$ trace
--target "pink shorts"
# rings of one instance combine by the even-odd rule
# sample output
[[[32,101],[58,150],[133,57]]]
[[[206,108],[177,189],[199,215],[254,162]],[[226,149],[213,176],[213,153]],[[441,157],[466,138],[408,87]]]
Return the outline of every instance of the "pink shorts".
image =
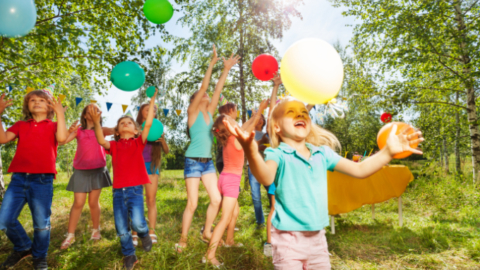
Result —
[[[223,171],[220,175],[218,183],[218,188],[223,197],[229,197],[238,199],[240,189],[241,175],[239,175],[228,173],[223,173]]]
[[[317,231],[281,231],[271,226],[271,235],[273,251],[273,262],[275,270],[279,270],[302,269],[306,270],[315,269],[331,269],[327,243],[325,235],[325,230]]]

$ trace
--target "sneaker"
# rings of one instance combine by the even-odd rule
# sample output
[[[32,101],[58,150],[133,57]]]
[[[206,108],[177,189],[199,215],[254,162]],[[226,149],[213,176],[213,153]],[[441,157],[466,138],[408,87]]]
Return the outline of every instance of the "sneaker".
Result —
[[[13,251],[5,261],[0,265],[0,269],[2,270],[7,269],[13,267],[19,262],[25,258],[26,258],[32,255],[32,253],[31,249],[27,250],[18,252],[17,251]]]
[[[46,258],[33,258],[33,266],[35,270],[47,270],[48,268],[48,266]]]
[[[264,255],[268,257],[272,257],[273,256],[273,252],[271,243],[265,243],[264,246]]]
[[[256,228],[257,230],[261,230],[265,229],[266,226],[265,223],[261,223],[263,224],[257,224]]]
[[[133,269],[135,265],[138,261],[136,255],[131,255],[129,256],[125,256],[124,259],[124,269],[129,270]]]
[[[152,248],[152,244],[153,245],[151,237],[148,235],[142,238],[140,238],[142,242],[142,246],[145,252],[149,252]]]

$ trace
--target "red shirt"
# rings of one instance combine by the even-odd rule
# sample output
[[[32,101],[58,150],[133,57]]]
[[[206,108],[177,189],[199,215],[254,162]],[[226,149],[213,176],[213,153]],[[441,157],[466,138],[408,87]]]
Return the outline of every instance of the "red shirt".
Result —
[[[121,139],[118,141],[110,141],[110,149],[105,151],[112,156],[113,176],[113,188],[116,189],[127,187],[136,186],[151,183],[146,170],[142,153],[145,147],[146,143],[144,143],[141,135],[137,138],[125,139]]]
[[[38,122],[32,119],[25,121],[17,121],[14,125],[7,129],[7,132],[11,132],[15,134],[18,139],[17,149],[13,159],[9,167],[8,172],[17,173],[48,174],[46,173],[56,174],[56,163],[58,143],[56,139],[57,123],[48,119]]]

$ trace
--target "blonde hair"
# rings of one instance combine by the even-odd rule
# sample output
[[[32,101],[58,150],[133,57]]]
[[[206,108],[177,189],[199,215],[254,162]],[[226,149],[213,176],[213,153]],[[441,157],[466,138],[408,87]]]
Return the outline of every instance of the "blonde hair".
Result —
[[[33,117],[32,113],[29,110],[28,105],[29,101],[32,96],[36,96],[44,99],[48,102],[52,100],[52,99],[49,95],[44,92],[40,90],[36,90],[29,92],[24,98],[24,100],[22,108],[22,112],[24,121],[26,121],[32,119]],[[48,111],[47,114],[47,118],[51,120],[53,119],[55,114],[53,109],[49,107],[47,107]]]
[[[306,136],[306,142],[318,147],[321,146],[327,146],[334,150],[341,151],[341,145],[339,141],[334,134],[324,129],[317,125],[312,122],[311,129],[310,133]],[[282,112],[280,108],[284,106],[289,102],[301,102],[292,98],[285,98],[278,103],[273,109],[270,115],[269,119],[268,132],[271,140],[270,144],[272,148],[276,148],[280,145],[281,140],[280,136],[275,132],[274,128],[278,120],[283,116]]]

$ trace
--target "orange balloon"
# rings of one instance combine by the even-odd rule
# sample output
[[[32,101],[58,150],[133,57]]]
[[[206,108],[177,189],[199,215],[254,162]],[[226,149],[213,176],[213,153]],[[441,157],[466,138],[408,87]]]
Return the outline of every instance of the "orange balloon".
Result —
[[[412,126],[405,123],[397,122],[392,122],[382,127],[377,136],[377,143],[380,149],[382,149],[386,146],[386,142],[389,135],[393,126],[393,125],[397,125],[397,128],[396,135],[400,134],[405,128],[409,127],[413,127]],[[394,155],[393,158],[396,159],[403,159],[413,154],[413,153],[409,151],[404,151],[406,152],[399,153]],[[415,133],[415,130],[412,128],[408,133],[408,135]],[[418,143],[410,145],[414,149],[418,147]]]

